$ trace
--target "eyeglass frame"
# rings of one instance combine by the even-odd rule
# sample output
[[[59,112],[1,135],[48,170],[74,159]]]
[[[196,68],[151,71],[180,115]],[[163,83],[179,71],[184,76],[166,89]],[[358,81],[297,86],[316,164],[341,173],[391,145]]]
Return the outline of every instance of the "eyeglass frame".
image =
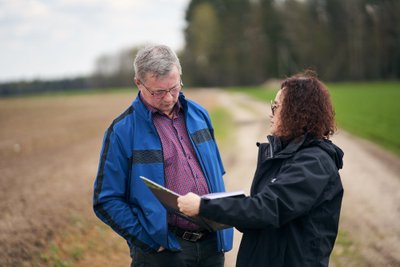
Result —
[[[168,93],[172,94],[170,95],[175,95],[181,91],[183,87],[183,82],[181,78],[179,85],[180,87],[178,90],[176,85],[175,87],[168,89],[170,90],[159,90],[153,91],[147,88],[144,83],[140,80],[139,80],[141,84],[154,98],[161,99]],[[177,89],[177,91],[175,92],[172,90]]]
[[[271,110],[272,116],[274,116],[276,111],[278,107],[278,104],[274,101],[276,100],[271,100],[270,106],[271,104]]]

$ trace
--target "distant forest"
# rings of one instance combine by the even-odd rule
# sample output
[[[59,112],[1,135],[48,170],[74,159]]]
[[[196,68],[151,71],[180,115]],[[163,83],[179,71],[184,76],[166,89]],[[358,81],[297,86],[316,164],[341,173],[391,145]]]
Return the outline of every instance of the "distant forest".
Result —
[[[192,0],[186,10],[185,46],[182,51],[178,51],[184,72],[183,77],[186,86],[200,86],[258,85],[269,79],[282,78],[307,68],[313,68],[324,81],[395,80],[400,79],[400,0],[208,0]],[[134,47],[111,55],[102,55],[97,59],[95,71],[90,76],[53,81],[28,81],[0,84],[0,95],[11,95],[35,91],[101,88],[116,86],[133,86],[133,70],[132,63],[138,47]]]

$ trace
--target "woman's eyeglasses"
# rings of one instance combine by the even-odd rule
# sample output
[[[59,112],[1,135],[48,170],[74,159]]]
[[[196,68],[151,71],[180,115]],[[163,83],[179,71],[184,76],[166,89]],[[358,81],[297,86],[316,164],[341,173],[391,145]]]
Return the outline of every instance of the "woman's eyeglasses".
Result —
[[[271,100],[271,108],[272,116],[276,115],[275,114],[276,109],[278,108],[278,104],[273,100]]]
[[[146,90],[155,98],[160,99],[164,97],[167,93],[169,93],[174,96],[175,96],[180,92],[183,87],[183,83],[182,80],[181,80],[179,85],[176,86],[168,90],[157,90],[153,91],[147,88],[143,82],[141,82],[141,83]]]

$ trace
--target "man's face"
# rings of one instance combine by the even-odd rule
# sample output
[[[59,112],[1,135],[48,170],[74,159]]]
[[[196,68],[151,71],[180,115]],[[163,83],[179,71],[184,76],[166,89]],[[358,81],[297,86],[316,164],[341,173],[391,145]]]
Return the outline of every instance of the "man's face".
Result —
[[[178,67],[174,67],[169,74],[157,78],[150,73],[146,74],[145,80],[143,81],[136,79],[135,82],[139,89],[145,101],[153,107],[157,109],[161,112],[169,116],[178,100],[180,89],[181,91],[181,80],[179,72],[177,68]]]

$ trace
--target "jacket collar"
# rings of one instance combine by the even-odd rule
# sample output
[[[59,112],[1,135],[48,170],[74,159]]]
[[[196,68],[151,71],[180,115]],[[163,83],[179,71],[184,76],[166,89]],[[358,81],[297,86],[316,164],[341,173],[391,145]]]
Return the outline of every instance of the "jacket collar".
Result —
[[[269,158],[275,157],[284,158],[291,156],[294,153],[299,150],[302,146],[307,145],[311,143],[315,140],[310,134],[305,134],[295,139],[291,140],[286,144],[284,144],[284,141],[280,138],[276,136],[270,135],[266,136],[269,142],[269,148],[267,152]]]
[[[341,169],[343,166],[343,158],[344,154],[343,151],[329,140],[325,139],[321,140],[316,138],[312,135],[308,133],[296,139],[292,140],[285,146],[280,138],[275,136],[267,136],[269,143],[259,144],[262,153],[266,159],[277,158],[287,158],[291,156],[299,150],[304,147],[313,146],[318,146],[328,154],[334,161],[338,169]]]

